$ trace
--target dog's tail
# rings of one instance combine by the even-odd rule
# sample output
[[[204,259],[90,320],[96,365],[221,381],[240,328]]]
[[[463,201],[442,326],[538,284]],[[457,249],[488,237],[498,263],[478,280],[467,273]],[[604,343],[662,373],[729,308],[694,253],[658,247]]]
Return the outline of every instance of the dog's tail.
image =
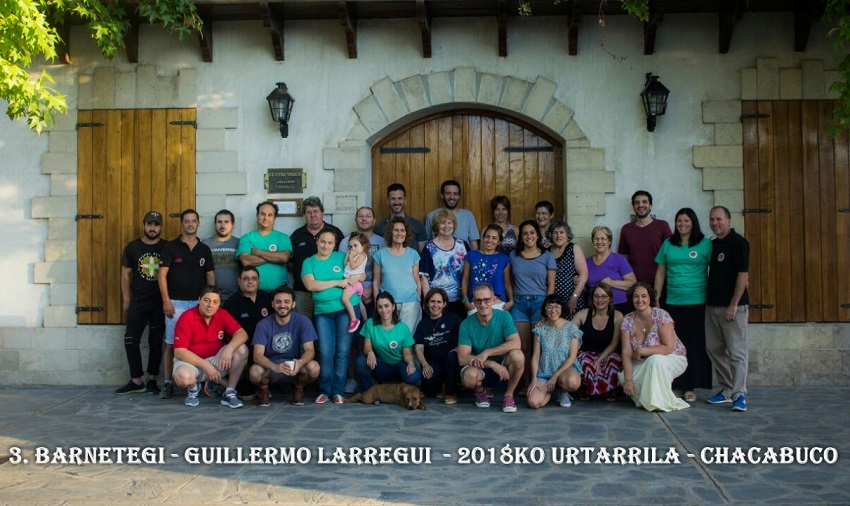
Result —
[[[346,400],[345,403],[346,403],[362,402],[362,393],[357,393],[352,397]]]

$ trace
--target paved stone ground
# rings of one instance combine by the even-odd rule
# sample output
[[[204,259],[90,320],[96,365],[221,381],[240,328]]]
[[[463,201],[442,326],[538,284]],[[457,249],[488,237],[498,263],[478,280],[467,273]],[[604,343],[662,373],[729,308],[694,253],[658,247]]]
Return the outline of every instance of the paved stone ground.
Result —
[[[251,405],[233,411],[206,397],[196,409],[182,406],[182,395],[166,402],[147,394],[115,396],[109,388],[0,388],[0,503],[183,503],[430,504],[704,504],[850,504],[850,406],[847,388],[757,388],[750,392],[748,413],[731,413],[729,407],[704,404],[705,390],[689,410],[666,414],[647,413],[628,402],[578,401],[569,409],[551,405],[535,412],[520,406],[516,414],[502,414],[496,401],[489,410],[477,409],[466,396],[455,406],[444,406],[431,398],[428,411],[407,411],[398,406],[332,405],[289,406],[287,395],[275,394],[269,409]],[[34,447],[69,448],[77,446],[163,446],[166,462],[154,465],[85,464],[34,464]],[[835,464],[721,465],[702,462],[699,453],[718,446],[732,450],[736,447],[834,447],[840,456]],[[303,447],[311,453],[309,464],[190,464],[184,457],[184,450],[212,446],[243,449],[245,457],[249,447]],[[679,454],[680,464],[557,464],[551,448],[592,447],[591,460],[596,459],[601,448],[628,447],[655,448],[659,460],[672,448]],[[319,463],[320,447],[328,460],[336,447],[424,447],[430,449],[431,464],[353,465]],[[492,448],[497,462],[504,446],[540,448],[545,456],[542,464],[459,464],[461,448]],[[11,447],[19,447],[29,464],[14,464]]]

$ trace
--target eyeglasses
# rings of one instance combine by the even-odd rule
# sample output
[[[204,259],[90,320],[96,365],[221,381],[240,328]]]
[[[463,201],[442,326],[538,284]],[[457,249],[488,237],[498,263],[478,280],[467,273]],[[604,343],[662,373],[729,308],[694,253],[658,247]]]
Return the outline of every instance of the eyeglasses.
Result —
[[[479,298],[473,299],[473,304],[476,305],[487,305],[491,303],[492,299],[492,297],[488,298]]]
[[[252,277],[243,277],[240,279],[244,282],[256,282],[258,281],[258,277],[254,276]]]
[[[598,300],[605,300],[609,299],[609,296],[606,294],[594,294],[592,297],[593,299]]]

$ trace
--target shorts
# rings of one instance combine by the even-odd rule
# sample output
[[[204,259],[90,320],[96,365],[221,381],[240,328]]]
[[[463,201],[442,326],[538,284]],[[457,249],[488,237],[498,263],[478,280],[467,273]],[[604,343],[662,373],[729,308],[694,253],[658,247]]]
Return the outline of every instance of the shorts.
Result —
[[[494,373],[488,374],[486,369],[479,369],[483,376],[482,381],[482,386],[493,388],[507,386],[507,381],[501,380],[498,375]],[[501,357],[490,357],[489,360],[493,360],[503,365],[506,358],[506,355]],[[462,368],[460,374],[462,378],[464,371],[471,365],[467,365]]]
[[[174,333],[177,321],[184,312],[197,306],[199,302],[196,298],[196,300],[171,300],[175,310],[175,314],[170,318],[166,316],[165,319],[165,340],[166,344],[173,345],[174,341]]]
[[[567,369],[569,370],[571,369],[576,371],[581,377],[582,371],[578,363],[578,359]],[[543,382],[548,382],[552,375],[548,376],[537,373],[536,379]]]
[[[362,282],[358,282],[344,289],[344,291],[346,291],[350,293],[355,293],[362,296],[364,288]]]
[[[176,374],[177,369],[182,366],[193,367],[197,373],[197,382],[202,382],[208,379],[203,370],[194,365],[175,358],[174,360],[173,375]],[[219,367],[220,358],[223,348],[214,356],[204,359],[213,365],[217,368],[222,379],[227,377],[228,371]]]
[[[514,295],[514,306],[509,310],[515,322],[524,322],[534,324],[541,320],[541,312],[542,306],[545,296],[541,295],[522,295],[520,296]]]

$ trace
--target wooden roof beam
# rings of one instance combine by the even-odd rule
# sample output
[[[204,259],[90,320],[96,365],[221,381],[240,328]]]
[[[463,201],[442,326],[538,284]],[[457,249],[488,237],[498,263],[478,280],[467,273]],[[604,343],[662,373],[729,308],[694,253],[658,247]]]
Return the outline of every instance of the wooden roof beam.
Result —
[[[744,4],[743,0],[724,0],[721,4],[718,11],[719,25],[719,54],[727,54],[729,51],[734,27],[742,18],[744,10]]]
[[[416,9],[417,19],[421,33],[423,57],[426,58],[431,58],[432,54],[431,35],[431,20],[425,0],[416,0]]]
[[[568,5],[568,47],[569,55],[573,56],[577,55],[577,42],[581,19],[580,0],[569,0]]]
[[[277,61],[284,61],[284,38],[283,23],[274,12],[271,11],[268,3],[260,3],[260,14],[263,27],[270,33],[275,59]]]
[[[794,13],[794,51],[799,52],[805,51],[810,34],[811,26],[819,21],[823,15],[826,4],[826,0],[795,0]]]
[[[346,36],[348,56],[349,59],[357,59],[357,45],[356,22],[356,18],[353,16],[349,7],[349,2],[340,1],[337,2],[340,21]]]
[[[665,0],[649,0],[649,20],[643,23],[644,31],[644,55],[650,55],[654,53],[657,29],[663,20],[665,10]]]
[[[498,37],[498,53],[500,57],[507,57],[507,8],[508,10],[507,0],[498,0],[497,7]]]
[[[209,63],[213,62],[213,39],[212,16],[206,12],[201,12],[200,7],[198,10],[198,14],[204,26],[198,35],[201,54],[203,61]]]

